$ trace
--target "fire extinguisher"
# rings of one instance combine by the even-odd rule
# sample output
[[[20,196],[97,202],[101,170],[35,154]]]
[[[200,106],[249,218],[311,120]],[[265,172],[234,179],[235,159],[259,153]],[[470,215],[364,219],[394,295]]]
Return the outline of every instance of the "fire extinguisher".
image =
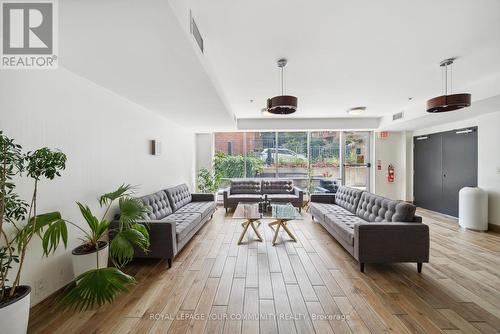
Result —
[[[394,173],[394,168],[390,163],[388,166],[387,180],[389,183],[393,183],[394,181],[395,176]]]

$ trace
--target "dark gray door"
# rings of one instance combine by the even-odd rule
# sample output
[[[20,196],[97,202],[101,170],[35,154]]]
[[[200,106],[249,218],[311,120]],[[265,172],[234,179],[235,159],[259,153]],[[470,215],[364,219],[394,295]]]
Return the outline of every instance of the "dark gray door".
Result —
[[[420,207],[435,211],[440,211],[440,207],[442,192],[442,179],[441,175],[442,167],[441,135],[437,134],[433,134],[414,138],[414,204]]]
[[[453,216],[458,217],[458,207],[459,193],[460,189],[467,186],[477,187],[477,173],[478,160],[477,156],[478,152],[477,135],[477,128],[470,128],[468,129],[459,130],[443,133],[442,137],[443,159],[443,207],[441,212]]]
[[[417,206],[453,216],[458,217],[458,199],[460,189],[466,186],[477,186],[478,147],[477,136],[477,127],[414,137],[414,201]]]

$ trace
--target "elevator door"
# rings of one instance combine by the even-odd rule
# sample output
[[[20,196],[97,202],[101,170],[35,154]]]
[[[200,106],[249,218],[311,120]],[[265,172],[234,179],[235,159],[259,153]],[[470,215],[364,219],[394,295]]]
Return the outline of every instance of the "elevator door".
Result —
[[[476,129],[465,129],[443,133],[442,140],[443,153],[442,157],[443,165],[443,187],[442,212],[452,216],[458,217],[459,190],[466,186],[477,187],[477,152],[478,148],[477,139],[477,133]]]
[[[436,134],[421,136],[414,138],[414,204],[420,207],[435,211],[440,211],[440,207],[442,192],[442,179],[441,175],[442,167],[442,159],[441,136]]]
[[[417,206],[457,217],[458,213],[458,198],[460,189],[467,186],[477,187],[477,166],[478,156],[477,127],[462,129],[416,137],[414,139],[414,201]]]

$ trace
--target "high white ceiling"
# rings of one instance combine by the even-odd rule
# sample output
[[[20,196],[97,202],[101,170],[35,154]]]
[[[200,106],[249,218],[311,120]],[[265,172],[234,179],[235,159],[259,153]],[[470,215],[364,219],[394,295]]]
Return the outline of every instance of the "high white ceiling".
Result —
[[[130,0],[65,0],[59,2],[59,39],[60,65],[146,108],[161,114],[184,127],[197,131],[204,131],[215,128],[222,129],[234,128],[234,119],[223,102],[198,57],[167,0],[150,0],[146,1]]]
[[[424,110],[425,100],[441,93],[441,71],[438,65],[441,60],[450,57],[458,57],[453,68],[453,80],[455,91],[466,87],[473,95],[473,99],[490,97],[494,90],[487,79],[500,73],[500,0],[440,0],[426,1],[404,0],[259,0],[245,1],[223,0],[169,0],[183,28],[187,31],[190,8],[205,41],[205,53],[200,58],[231,112],[240,118],[260,118],[260,110],[265,104],[266,98],[279,94],[279,73],[274,62],[281,57],[288,58],[286,92],[299,97],[299,111],[291,117],[346,117],[346,108],[363,105],[369,108],[362,117],[377,117],[405,110]]]
[[[356,128],[368,127],[372,117],[380,117],[381,127],[391,128],[391,114],[405,110],[405,121],[411,122],[418,117],[431,117],[425,113],[425,100],[441,93],[441,72],[438,64],[443,58],[458,57],[453,70],[454,89],[473,93],[473,103],[500,94],[500,0],[440,0],[426,1],[404,0],[271,0],[147,0],[65,0],[59,2],[60,65],[184,126],[199,132],[233,129],[238,125],[234,118],[262,118],[260,111],[268,97],[279,94],[279,72],[275,63],[280,56],[288,58],[286,92],[299,97],[299,111],[290,118],[315,118],[320,128],[323,119],[351,117],[344,111],[353,106],[368,106],[367,112],[359,116]],[[189,13],[191,9],[205,42],[205,54],[199,51],[189,31]],[[397,128],[405,128],[399,122]]]

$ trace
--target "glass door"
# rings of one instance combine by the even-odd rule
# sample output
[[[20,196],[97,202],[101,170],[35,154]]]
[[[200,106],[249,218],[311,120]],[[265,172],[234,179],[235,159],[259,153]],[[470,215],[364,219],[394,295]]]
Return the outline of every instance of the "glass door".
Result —
[[[343,161],[343,174],[342,179],[344,185],[351,187],[369,191],[370,183],[370,132],[343,132],[343,139],[344,152]]]

